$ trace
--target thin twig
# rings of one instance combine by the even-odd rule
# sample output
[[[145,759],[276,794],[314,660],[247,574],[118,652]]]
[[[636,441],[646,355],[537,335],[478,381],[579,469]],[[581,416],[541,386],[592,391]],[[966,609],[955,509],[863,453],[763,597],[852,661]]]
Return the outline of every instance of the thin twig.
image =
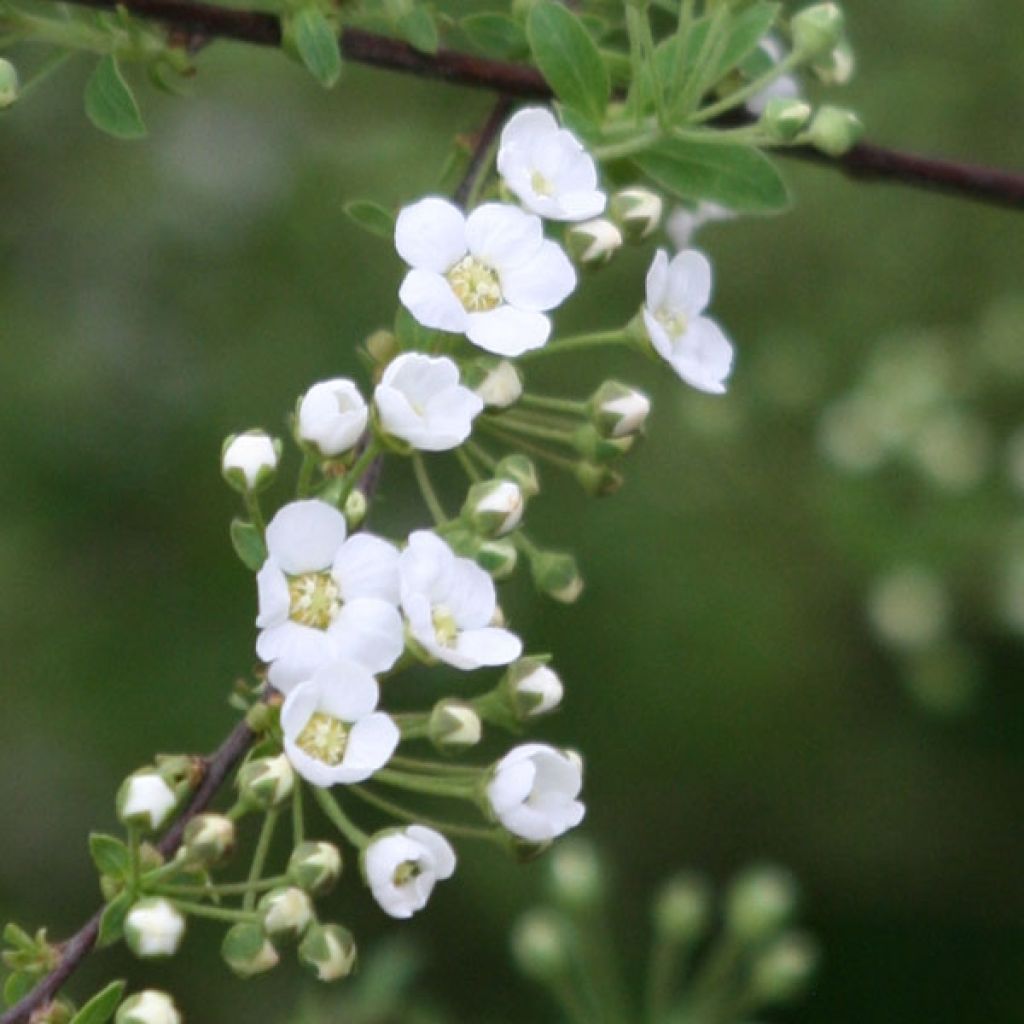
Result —
[[[500,95],[484,124],[477,134],[471,155],[463,177],[453,195],[454,203],[463,208],[478,185],[481,175],[486,173],[489,155],[494,141],[513,105],[513,99],[506,95]]]

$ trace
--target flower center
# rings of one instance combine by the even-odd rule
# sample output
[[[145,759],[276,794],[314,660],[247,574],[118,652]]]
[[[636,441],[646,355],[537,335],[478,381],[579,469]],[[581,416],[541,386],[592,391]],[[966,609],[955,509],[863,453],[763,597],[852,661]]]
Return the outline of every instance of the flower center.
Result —
[[[393,882],[398,888],[407,885],[422,874],[422,867],[418,861],[409,860],[402,863],[395,870],[393,876]]]
[[[681,312],[672,312],[664,307],[655,314],[655,319],[664,326],[669,335],[673,337],[679,337],[685,334],[688,328],[688,321],[685,314]]]
[[[453,291],[466,310],[470,312],[482,312],[491,310],[501,304],[502,296],[499,278],[495,271],[472,256],[467,255],[452,267],[447,273],[446,277]]]
[[[290,601],[289,615],[292,620],[302,625],[318,629],[326,629],[333,621],[341,607],[339,588],[329,572],[314,572],[291,577],[288,582]]]
[[[315,712],[311,717],[296,739],[297,746],[313,758],[329,766],[336,766],[342,762],[347,745],[349,729],[341,720],[322,712]]]
[[[450,648],[454,647],[458,632],[458,627],[452,611],[446,605],[437,605],[432,612],[432,621],[436,637],[440,645]]]
[[[533,190],[537,195],[544,197],[551,197],[554,193],[554,184],[538,170],[534,170],[531,176],[530,182]]]

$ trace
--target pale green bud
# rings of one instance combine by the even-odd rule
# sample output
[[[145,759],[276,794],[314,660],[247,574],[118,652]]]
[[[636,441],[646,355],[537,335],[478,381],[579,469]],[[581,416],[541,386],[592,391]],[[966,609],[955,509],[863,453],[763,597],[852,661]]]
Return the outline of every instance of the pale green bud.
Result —
[[[565,245],[572,259],[581,266],[594,267],[607,264],[623,245],[623,237],[619,228],[609,220],[604,218],[597,218],[592,220],[572,225],[565,234]]]
[[[527,500],[537,495],[540,490],[540,484],[535,465],[529,457],[519,454],[505,456],[499,460],[495,467],[494,472],[495,477],[512,481],[518,485],[523,495]]]
[[[665,882],[656,896],[653,906],[654,925],[659,934],[676,942],[691,943],[699,939],[707,927],[711,912],[711,895],[709,887],[703,879],[691,873],[681,873]]]
[[[588,404],[591,420],[603,438],[622,438],[643,431],[651,406],[650,399],[642,392],[618,381],[610,380],[604,382],[591,397]]]
[[[288,879],[295,885],[315,896],[321,896],[332,890],[339,879],[342,869],[342,857],[339,848],[332,843],[321,841],[311,841],[303,843],[296,847],[290,858],[287,870]]]
[[[462,511],[462,518],[478,533],[487,537],[500,537],[515,529],[520,523],[525,507],[525,498],[519,484],[505,478],[474,483],[469,489]]]
[[[377,330],[366,339],[365,347],[371,358],[377,366],[382,368],[388,365],[400,352],[396,337],[392,332],[385,330]]]
[[[476,393],[489,408],[504,409],[516,403],[523,392],[523,382],[519,371],[510,361],[493,357],[481,357],[464,367],[462,373],[462,383]]]
[[[817,945],[809,936],[795,932],[782,935],[756,956],[750,968],[750,987],[754,998],[763,1003],[783,1003],[794,999],[800,995],[815,972],[820,957]]]
[[[559,915],[546,909],[535,909],[523,915],[514,927],[511,938],[513,956],[523,973],[538,980],[551,980],[563,977],[570,967],[569,939],[564,921]]]
[[[120,787],[116,801],[118,817],[126,825],[148,832],[157,831],[169,822],[178,804],[178,796],[174,789],[156,769],[140,771],[130,776]]]
[[[804,100],[778,97],[771,100],[767,103],[761,118],[760,124],[769,134],[773,141],[786,142],[793,140],[804,128],[809,121],[813,112],[811,105]]]
[[[753,943],[768,938],[786,925],[795,911],[797,902],[797,888],[792,876],[784,870],[769,866],[758,866],[746,870],[732,882],[726,895],[725,916],[728,929],[742,941]]]
[[[19,93],[19,79],[16,67],[8,60],[0,57],[0,111],[9,108],[17,101]]]
[[[228,436],[222,447],[221,467],[224,478],[230,487],[243,494],[256,493],[266,488],[274,479],[281,455],[282,445],[280,439],[273,439],[262,430],[251,430],[241,434]]]
[[[184,916],[169,900],[162,898],[148,898],[136,902],[129,911],[124,922],[125,941],[131,951],[141,958],[172,957],[178,950],[185,932],[186,922]]]
[[[285,754],[274,757],[265,757],[249,761],[238,771],[237,784],[240,796],[250,807],[265,810],[280,806],[291,796],[295,782],[295,773]]]
[[[349,530],[354,531],[363,523],[368,510],[368,503],[365,493],[356,487],[346,499],[343,511]]]
[[[833,50],[841,40],[844,29],[844,19],[843,12],[837,4],[829,2],[816,4],[799,11],[791,20],[790,25],[794,51],[808,61]]]
[[[275,948],[257,923],[240,923],[231,927],[226,934],[221,947],[221,956],[232,971],[240,977],[247,978],[270,970],[278,965],[280,958]]]
[[[841,156],[855,145],[864,132],[863,124],[855,113],[846,109],[827,105],[821,107],[815,115],[807,132],[807,141],[818,150],[834,157]]]
[[[229,858],[235,847],[236,833],[234,823],[224,815],[206,813],[193,818],[186,827],[183,839],[183,848],[186,860],[192,865],[198,865],[209,868],[217,866]]]
[[[577,463],[574,472],[577,480],[587,493],[596,497],[604,497],[612,495],[621,489],[624,479],[621,474],[603,465],[587,461]]]
[[[454,751],[469,748],[479,743],[482,735],[482,724],[479,716],[472,706],[465,702],[453,699],[445,699],[438,702],[432,710],[428,724],[428,735],[432,743],[439,749],[445,751]]]
[[[548,657],[525,657],[513,663],[505,673],[501,685],[504,689],[517,717],[521,720],[545,714],[555,709],[562,700],[564,688],[560,678],[548,665]]]
[[[612,196],[609,205],[609,213],[613,221],[620,227],[622,234],[627,241],[634,242],[642,240],[650,235],[660,226],[664,205],[660,196],[648,189],[640,187],[629,187],[619,191]]]
[[[856,67],[856,61],[854,52],[848,40],[843,39],[831,52],[812,64],[812,70],[819,80],[826,85],[839,86],[847,84],[853,77]]]
[[[583,839],[570,839],[559,844],[551,853],[549,863],[550,888],[554,897],[566,908],[575,911],[586,910],[597,905],[605,893],[605,880],[601,860],[592,844]]]
[[[307,932],[298,949],[298,955],[301,962],[312,970],[318,979],[323,982],[330,982],[344,978],[351,974],[355,967],[357,959],[357,949],[353,935],[349,930],[341,926],[332,924],[326,925],[314,924]]]
[[[561,603],[570,604],[575,602],[581,594],[584,586],[576,561],[571,554],[559,552],[540,552],[531,559],[531,571],[536,588]]]
[[[130,997],[121,1004],[116,1015],[115,1024],[181,1024],[181,1016],[170,996],[163,992],[155,990],[146,990]]]
[[[514,542],[506,538],[487,539],[479,544],[474,553],[474,557],[478,565],[486,571],[497,581],[503,580],[512,576],[518,563],[518,550]]]
[[[310,925],[314,917],[313,907],[309,895],[302,889],[295,886],[274,889],[264,895],[259,901],[258,908],[263,914],[263,927],[265,934],[275,940],[290,940],[299,938]]]

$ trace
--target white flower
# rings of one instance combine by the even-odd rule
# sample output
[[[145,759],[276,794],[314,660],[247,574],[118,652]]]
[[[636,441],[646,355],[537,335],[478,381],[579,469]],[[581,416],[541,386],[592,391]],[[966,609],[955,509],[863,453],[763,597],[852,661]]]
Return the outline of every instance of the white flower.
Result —
[[[180,1024],[181,1017],[170,996],[163,992],[152,990],[146,990],[132,996],[121,1005],[117,1012],[115,1024]]]
[[[167,899],[155,898],[138,901],[129,911],[125,920],[125,936],[129,946],[138,956],[145,957],[171,956],[177,951],[185,931],[185,918]]]
[[[312,784],[321,787],[362,782],[385,765],[401,740],[399,729],[389,716],[376,710],[380,695],[377,681],[358,663],[336,660],[320,667],[308,681],[301,684],[289,693],[282,707],[281,720],[286,754],[296,771]]]
[[[369,414],[367,405],[355,384],[351,380],[340,378],[314,384],[300,400],[298,412],[298,432],[301,439],[315,445],[323,455],[328,457],[340,455],[354,447],[366,430]]]
[[[508,831],[530,842],[544,842],[553,839],[579,824],[584,817],[585,807],[577,798],[582,788],[582,772],[579,762],[565,753],[543,744],[525,744],[511,750],[496,766],[487,793],[494,814]]]
[[[431,655],[462,670],[506,664],[516,659],[523,649],[520,640],[507,630],[490,625],[497,610],[495,587],[490,576],[470,559],[457,557],[443,540],[430,531],[417,531],[410,536],[408,547],[401,553],[400,564],[402,605],[413,637]]]
[[[541,220],[509,204],[489,203],[477,207],[467,218],[454,204],[439,198],[426,198],[400,211],[395,236],[397,251],[411,268],[401,286],[399,297],[404,306],[426,327],[464,335],[475,345],[498,355],[516,356],[546,344],[552,324],[545,313],[561,304],[576,286],[576,274],[566,254],[557,244],[544,238]]]
[[[573,134],[560,126],[548,109],[536,107],[522,110],[511,118],[502,131],[497,159],[497,168],[508,187],[530,211],[548,219],[560,221],[580,221],[595,217],[604,212],[606,196],[598,187],[596,163]]]
[[[448,357],[432,357],[417,353],[408,353],[398,357],[387,366],[374,395],[381,426],[385,432],[421,450],[440,451],[452,449],[463,443],[471,433],[473,419],[483,410],[483,400],[461,384],[458,366]]]
[[[278,452],[272,439],[263,431],[254,430],[236,436],[229,440],[222,452],[222,471],[229,479],[235,477],[240,480],[239,486],[249,491],[254,489],[276,470],[278,463]]]
[[[761,116],[772,99],[795,99],[802,98],[802,91],[796,78],[792,75],[784,74],[775,79],[747,101],[747,109],[756,116]],[[777,65],[784,57],[783,47],[776,37],[769,36],[760,41],[759,50],[770,60],[773,65]]]
[[[365,877],[375,899],[385,912],[396,918],[408,918],[425,906],[437,881],[449,878],[454,872],[456,864],[455,852],[444,836],[432,829],[418,825],[412,825],[399,831],[388,833],[373,839],[363,854],[363,865]]]
[[[336,656],[361,662],[371,673],[390,669],[405,647],[401,619],[398,610],[398,552],[388,541],[362,532],[348,538],[345,517],[333,507],[317,499],[290,503],[279,510],[266,530],[268,558],[257,576],[259,602],[257,654],[270,664],[269,681],[283,693],[309,678],[320,665]]]
[[[726,392],[725,382],[731,370],[733,358],[732,345],[715,322],[702,314],[710,299],[712,279],[711,267],[706,258],[696,250],[687,250],[676,255],[670,262],[665,250],[658,250],[648,272],[646,282],[646,303],[642,314],[653,346],[684,381],[703,391],[719,394]]]
[[[136,822],[152,830],[158,829],[167,822],[177,803],[177,798],[173,790],[163,777],[155,772],[134,774],[127,781],[121,795],[119,815],[124,822]]]
[[[677,206],[670,215],[666,223],[665,230],[674,248],[678,251],[687,249],[700,229],[709,224],[735,219],[737,215],[731,210],[716,203],[702,200],[695,207]]]

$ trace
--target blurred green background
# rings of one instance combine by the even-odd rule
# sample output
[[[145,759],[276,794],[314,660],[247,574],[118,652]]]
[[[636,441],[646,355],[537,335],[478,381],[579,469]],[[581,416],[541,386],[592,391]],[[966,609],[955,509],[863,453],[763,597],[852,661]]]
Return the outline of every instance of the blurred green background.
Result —
[[[715,313],[735,339],[740,357],[729,397],[712,400],[687,389],[661,368],[607,355],[564,371],[553,359],[531,371],[530,384],[584,394],[613,373],[643,386],[655,399],[649,440],[627,466],[627,488],[600,504],[552,477],[532,513],[536,535],[579,552],[589,588],[573,609],[542,603],[517,584],[505,604],[532,647],[553,649],[569,698],[544,735],[586,752],[590,831],[615,862],[623,950],[640,964],[650,887],[676,866],[694,866],[719,880],[754,857],[789,864],[805,884],[807,921],[824,943],[824,969],[792,1021],[992,1023],[1024,1020],[1024,889],[1020,834],[1024,746],[1020,576],[1004,579],[1020,542],[1020,492],[1007,468],[1015,427],[1024,424],[1024,233],[1019,215],[908,190],[852,183],[827,170],[785,164],[798,203],[786,217],[712,227],[700,240],[717,266]],[[69,930],[98,900],[84,833],[113,825],[112,792],[122,776],[156,750],[208,750],[233,720],[224,693],[252,663],[254,588],[226,541],[234,504],[217,471],[221,437],[254,424],[279,430],[297,395],[316,378],[357,373],[356,344],[391,318],[401,267],[394,252],[344,219],[342,202],[368,196],[394,205],[433,189],[453,133],[473,129],[488,108],[487,96],[353,67],[330,95],[277,55],[224,44],[204,54],[193,100],[144,95],[150,140],[120,145],[92,131],[79,111],[85,61],[0,121],[0,343],[0,627],[4,641],[0,735],[0,918]],[[1017,0],[852,0],[846,5],[860,72],[846,93],[876,141],[1015,167],[1024,165],[1023,9]],[[537,895],[540,871],[470,847],[427,913],[406,925],[383,918],[350,874],[333,907],[367,948],[396,929],[423,943],[429,966],[423,984],[466,1021],[554,1020],[541,999],[515,981],[504,947],[511,919]],[[286,1020],[310,982],[295,968],[246,985],[228,979],[216,956],[217,929],[197,927],[177,961],[142,967],[113,952],[89,966],[93,980],[116,972],[174,989],[190,1021]],[[859,442],[822,424],[850,393],[912,390],[930,371],[880,358],[894,348],[940,353],[928,407],[968,418],[928,441],[927,473],[896,456],[854,473],[834,452]],[[583,288],[559,317],[567,329],[624,321],[640,301],[648,251],[629,253]],[[413,522],[412,491],[396,472],[376,516],[377,529]],[[921,591],[878,597],[878,581],[903,565],[931,575]],[[900,422],[885,444],[914,448],[917,427]],[[950,487],[943,473],[954,456],[968,466]],[[859,429],[878,427],[869,403]]]

